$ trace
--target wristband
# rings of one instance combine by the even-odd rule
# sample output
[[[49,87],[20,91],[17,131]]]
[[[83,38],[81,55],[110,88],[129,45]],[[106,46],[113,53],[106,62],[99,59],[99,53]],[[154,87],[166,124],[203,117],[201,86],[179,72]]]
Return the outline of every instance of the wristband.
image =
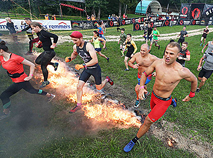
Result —
[[[144,70],[143,74],[144,73],[146,77],[148,76]]]
[[[143,88],[144,90],[144,86],[141,86],[139,89],[139,90]]]
[[[189,97],[192,98],[195,96],[195,92],[192,92],[190,91]]]
[[[29,75],[32,76],[33,76],[33,74]]]
[[[86,70],[87,68],[87,67],[85,63],[83,65]]]

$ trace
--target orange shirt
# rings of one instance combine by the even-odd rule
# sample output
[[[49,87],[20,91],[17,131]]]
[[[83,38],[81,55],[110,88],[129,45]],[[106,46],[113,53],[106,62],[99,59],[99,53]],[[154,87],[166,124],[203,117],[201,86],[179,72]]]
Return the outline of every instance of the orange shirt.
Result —
[[[24,58],[15,54],[12,53],[11,58],[7,61],[4,60],[3,56],[0,56],[0,60],[2,64],[2,67],[7,70],[10,74],[20,73],[24,72],[23,64],[20,62],[23,62]],[[24,78],[28,77],[25,73],[20,76],[21,77],[15,78],[11,78],[13,82],[17,83],[22,82],[24,82]]]

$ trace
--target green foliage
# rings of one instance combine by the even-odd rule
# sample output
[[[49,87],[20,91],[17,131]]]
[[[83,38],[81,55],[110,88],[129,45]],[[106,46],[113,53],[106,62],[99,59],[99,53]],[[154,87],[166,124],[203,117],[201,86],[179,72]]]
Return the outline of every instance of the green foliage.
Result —
[[[15,10],[16,13],[21,14],[28,14],[30,13],[26,11],[20,7],[17,7]]]

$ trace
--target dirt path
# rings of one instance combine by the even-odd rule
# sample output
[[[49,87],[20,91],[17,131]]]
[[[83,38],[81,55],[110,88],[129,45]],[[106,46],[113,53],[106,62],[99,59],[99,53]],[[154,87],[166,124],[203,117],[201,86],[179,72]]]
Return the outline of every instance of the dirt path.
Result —
[[[176,39],[180,38],[176,36],[181,32],[174,32],[176,33],[162,34],[160,35],[159,40],[159,41],[164,40]],[[201,35],[203,31],[203,29],[197,29],[188,31],[187,30],[189,37],[197,35]],[[66,42],[71,42],[71,38],[69,36],[59,35],[59,37],[58,44]],[[20,43],[28,43],[29,41],[27,37],[25,36],[27,35],[18,35],[18,39]],[[109,36],[105,36],[108,42],[109,41],[117,41],[119,40],[119,36],[115,36],[111,35]],[[134,41],[145,41],[143,37],[142,38],[142,34],[140,31],[139,35],[140,33],[141,35],[135,36],[133,37]],[[12,40],[12,37],[8,36],[1,36],[1,39],[9,42]],[[92,36],[89,36],[85,35],[84,38],[85,40],[89,40],[92,39]],[[213,30],[213,28],[209,28],[209,31],[212,32]]]

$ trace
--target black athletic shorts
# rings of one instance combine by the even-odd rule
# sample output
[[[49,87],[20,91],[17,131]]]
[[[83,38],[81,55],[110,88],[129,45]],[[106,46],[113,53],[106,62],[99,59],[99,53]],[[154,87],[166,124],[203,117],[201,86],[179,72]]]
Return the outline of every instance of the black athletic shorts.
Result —
[[[200,72],[199,73],[198,77],[202,78],[203,77],[207,78],[208,79],[211,75],[213,72],[213,70],[207,70],[203,68],[202,68]]]
[[[202,37],[205,38],[207,37],[207,34],[203,34]]]
[[[181,44],[186,40],[182,38],[179,38],[178,43]]]
[[[132,52],[128,52],[128,50],[125,56],[131,58],[131,55],[134,53]]]
[[[93,66],[87,67],[87,69],[84,69],[80,76],[79,80],[81,80],[85,82],[88,80],[91,75],[93,76],[95,80],[95,84],[98,85],[100,85],[102,81],[101,78],[101,69],[99,65],[100,64],[96,64]]]

